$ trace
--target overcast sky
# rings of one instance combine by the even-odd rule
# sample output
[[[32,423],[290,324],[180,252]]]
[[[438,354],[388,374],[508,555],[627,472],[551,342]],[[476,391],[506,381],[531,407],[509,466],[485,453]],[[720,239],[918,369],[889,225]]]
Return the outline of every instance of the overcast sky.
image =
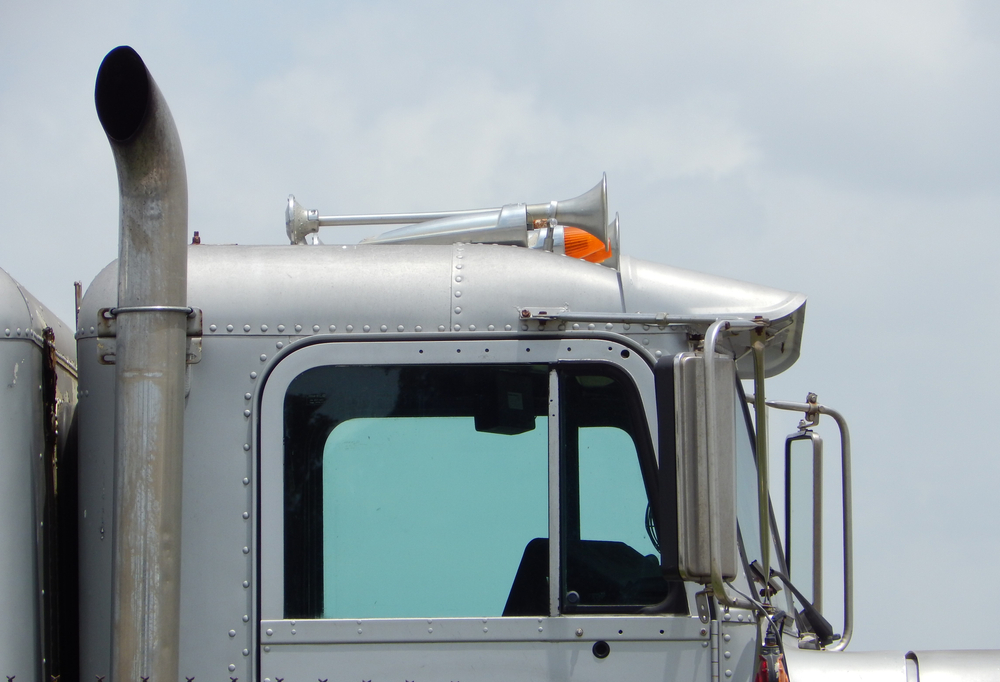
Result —
[[[408,2],[274,3],[17,2],[0,0],[0,265],[72,325],[74,279],[88,283],[117,253],[117,183],[111,153],[94,111],[92,86],[103,55],[127,43],[141,54],[166,97],[180,131],[188,171],[191,226],[207,242],[284,244],[283,207],[289,192],[322,213],[440,210],[570,198],[590,188],[607,172],[611,210],[621,214],[623,251],[656,261],[803,292],[809,297],[801,361],[769,385],[769,397],[800,400],[811,390],[850,419],[854,449],[856,628],[852,649],[993,648],[1000,597],[994,574],[1000,560],[997,530],[1000,475],[994,407],[1000,367],[991,345],[1000,333],[996,310],[1000,285],[1000,4],[985,2],[615,2]],[[826,608],[839,632],[838,526],[828,527]],[[798,418],[793,415],[771,423],[775,453]],[[823,422],[830,462],[837,446],[832,423]]]

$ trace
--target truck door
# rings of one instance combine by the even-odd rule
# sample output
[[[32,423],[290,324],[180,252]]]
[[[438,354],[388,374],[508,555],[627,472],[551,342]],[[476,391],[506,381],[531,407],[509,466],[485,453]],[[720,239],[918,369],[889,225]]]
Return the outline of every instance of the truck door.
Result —
[[[604,339],[441,340],[441,336],[423,341],[317,343],[288,354],[267,377],[260,404],[259,479],[259,667],[261,679],[465,680],[536,679],[606,680],[669,675],[684,679],[709,678],[709,651],[701,621],[690,616],[684,585],[662,579],[650,504],[655,493],[655,400],[652,368],[640,350]]]

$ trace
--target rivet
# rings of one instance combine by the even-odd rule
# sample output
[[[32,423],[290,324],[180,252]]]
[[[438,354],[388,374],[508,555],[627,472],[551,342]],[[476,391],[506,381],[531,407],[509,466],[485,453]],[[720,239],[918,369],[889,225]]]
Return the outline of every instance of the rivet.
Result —
[[[643,324],[643,329],[644,331],[648,331],[650,327],[648,324]]]
[[[245,443],[243,447],[244,451],[249,451],[250,449],[250,445],[249,443]]]
[[[487,330],[492,332],[493,331],[495,330],[495,326],[493,324],[489,324],[491,325],[488,325]]]
[[[404,330],[404,326],[402,325],[398,325],[397,327],[397,331],[399,332],[403,332]]]
[[[229,671],[231,672],[235,671],[236,667],[234,664],[230,664],[228,667]]]
[[[294,635],[296,634],[296,629],[292,628],[294,629],[291,629],[291,634]]]
[[[462,294],[461,295],[461,291],[456,291],[454,295],[456,298],[460,298]]]
[[[89,397],[89,389],[85,389],[84,392],[83,391],[85,397]]]
[[[483,630],[484,633],[488,632],[488,627],[484,627]]]
[[[707,634],[707,630],[704,628],[703,627],[700,631],[700,635],[702,636],[706,636]],[[727,635],[726,635],[727,637],[729,636]]]
[[[582,637],[584,633],[583,629],[581,628],[577,628],[574,634],[578,637]]]
[[[249,512],[245,511],[242,515],[243,519],[248,519],[249,517]]]
[[[276,344],[276,348],[280,350],[284,345],[282,341],[278,341]]]
[[[95,329],[92,325],[89,330],[91,334],[95,333]],[[20,331],[18,328],[18,333],[19,335]]]
[[[267,357],[267,355],[265,354],[261,354],[260,357],[260,361],[262,362],[266,361]]]
[[[11,332],[9,328],[6,328],[5,331],[5,335],[9,337]]]
[[[731,658],[731,652],[729,651],[725,651],[724,653],[724,657],[727,659]]]
[[[474,325],[470,325],[469,327],[469,331],[474,331],[476,330],[476,326]]]
[[[300,324],[296,324],[295,327],[294,326],[296,332],[300,332],[302,329],[302,325]]]
[[[245,417],[249,417],[251,415],[251,411],[249,410],[244,410],[244,415]]]
[[[336,330],[336,325],[329,325],[328,329],[329,329],[330,332],[335,332]]]
[[[626,323],[624,325],[623,323],[623,328],[626,332],[627,331],[630,329],[631,325]]]
[[[231,637],[235,637],[237,633],[236,632],[235,630],[230,630],[229,632],[229,636]]]
[[[249,393],[245,393],[245,397],[244,395],[245,400],[249,400],[252,398],[252,394],[248,392]],[[248,449],[248,447],[245,447],[245,449]]]
[[[462,312],[462,308],[457,306],[453,309],[456,314],[460,314]]]
[[[662,352],[661,350],[657,350],[654,352],[654,356],[658,359],[662,357]]]
[[[643,338],[642,343],[647,346],[649,345],[649,339],[647,338]]]
[[[277,327],[277,331],[279,332],[283,332],[285,329],[285,325],[281,324],[280,323]]]
[[[387,325],[384,325],[384,324],[380,326],[380,331],[382,332],[386,332],[388,329]]]
[[[605,328],[605,329],[609,331],[613,329],[614,326],[613,323],[606,323]]]
[[[592,330],[596,329],[596,325],[592,323],[590,324],[588,324],[588,330]]]
[[[216,332],[217,330],[217,325],[213,324],[212,323],[209,327],[210,331],[212,332]]]
[[[249,547],[244,546],[242,551],[243,551],[244,554],[249,554]]]
[[[462,281],[462,277],[463,276],[459,275],[455,277],[455,281],[457,282],[461,282]]]
[[[524,324],[521,327],[522,331],[527,331],[528,329],[528,325]]]
[[[314,333],[319,332],[320,328],[321,327],[317,324],[318,325],[313,325],[312,329]]]
[[[232,324],[230,324],[226,326],[226,327],[227,332],[231,332],[235,329],[234,328]]]
[[[508,325],[505,325],[505,331],[511,331],[512,327],[510,324],[506,324]]]
[[[728,677],[732,677],[732,670],[727,669],[725,672],[725,676]]]
[[[368,326],[367,324],[363,326],[363,331],[365,332],[369,332],[371,328],[369,324]]]
[[[253,371],[250,373],[250,377],[252,380],[257,378],[257,372]]]
[[[266,635],[268,636],[272,636],[273,634],[273,630],[270,628],[269,627],[266,631]]]
[[[573,331],[574,330],[578,330],[580,329],[580,325],[578,323],[574,323],[572,326]]]
[[[352,332],[354,328],[353,325],[347,325],[346,330],[348,332]]]
[[[249,478],[245,477],[243,479],[243,483],[244,485],[248,485],[249,483]]]
[[[538,627],[538,632],[543,632],[543,627],[541,626]]]
[[[265,653],[269,653],[271,649],[270,645],[265,645],[264,648]],[[270,678],[265,678],[265,682],[270,682]]]
[[[731,614],[727,612],[727,613],[724,614],[724,620],[727,621],[731,620]]]
[[[738,621],[741,622],[743,621],[743,616],[744,615],[740,614],[738,616]]]
[[[443,325],[439,325],[438,327],[438,331],[440,332],[444,332],[445,330],[445,326]]]
[[[428,633],[433,633],[433,628],[431,627],[428,628]]]
[[[418,332],[422,332],[422,326],[418,325],[415,327],[415,331]]]
[[[242,618],[243,622],[245,623],[249,621],[249,616],[245,614]]]
[[[456,269],[460,269],[459,270],[463,268],[463,264],[460,263],[455,265]]]
[[[264,324],[262,324],[261,323],[260,328],[262,332],[266,332],[268,329],[268,325]]]
[[[359,627],[357,631],[359,635],[363,633],[363,629]]]
[[[249,581],[244,581],[243,580],[242,585],[244,588],[248,588],[249,586]]]
[[[244,332],[249,332],[250,330],[250,326],[249,324],[245,324],[243,328]]]
[[[457,253],[455,258],[462,259],[464,258],[464,254],[462,253]]]
[[[727,633],[723,635],[724,641],[729,642],[731,639],[731,635],[728,633]]]
[[[453,327],[454,331],[460,331],[462,325],[456,324]]]
[[[248,656],[249,654],[249,650],[247,649],[243,649],[242,651],[242,655],[244,656]]]

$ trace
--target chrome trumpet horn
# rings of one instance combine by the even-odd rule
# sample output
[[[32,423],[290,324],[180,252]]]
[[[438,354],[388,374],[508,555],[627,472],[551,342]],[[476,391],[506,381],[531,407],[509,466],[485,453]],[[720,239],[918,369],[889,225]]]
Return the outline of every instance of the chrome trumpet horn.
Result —
[[[535,204],[509,204],[502,207],[439,212],[329,216],[320,216],[316,210],[306,210],[290,195],[286,209],[286,232],[292,244],[306,244],[308,236],[325,226],[405,225],[362,241],[374,244],[404,243],[449,244],[460,242],[504,244],[558,251],[597,263],[612,260],[617,268],[617,220],[608,225],[607,188],[606,174],[591,190],[571,199]],[[580,243],[580,236],[590,241],[582,247],[586,254],[577,256],[569,242]],[[564,232],[578,230],[567,242]]]

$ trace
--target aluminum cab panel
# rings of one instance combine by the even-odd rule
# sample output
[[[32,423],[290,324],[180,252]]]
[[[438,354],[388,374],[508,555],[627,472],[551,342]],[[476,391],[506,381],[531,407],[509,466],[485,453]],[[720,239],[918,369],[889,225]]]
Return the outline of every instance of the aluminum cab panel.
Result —
[[[593,640],[567,642],[514,642],[483,644],[446,643],[377,645],[345,644],[335,648],[311,645],[277,645],[261,655],[261,679],[270,682],[283,678],[287,680],[414,680],[461,680],[465,682],[500,682],[550,680],[582,682],[607,682],[611,680],[710,680],[710,649],[692,642],[658,642],[610,641],[611,652],[605,659],[598,659],[592,652]]]
[[[520,248],[491,245],[359,245],[347,246],[221,246],[201,245],[189,247],[188,304],[203,310],[206,335],[214,323],[217,333],[258,334],[266,324],[268,333],[310,334],[317,333],[363,333],[366,324],[370,332],[407,333],[452,330],[457,323],[465,331],[472,325],[485,332],[491,323],[498,332],[508,325],[517,330],[519,306],[569,305],[573,310],[621,312],[621,297],[614,271],[567,257]],[[98,275],[85,297],[81,311],[81,335],[93,335],[99,308],[116,305],[116,263],[112,263]]]
[[[78,519],[80,639],[80,679],[95,679],[102,675],[110,677],[112,566],[113,562],[114,468],[115,367],[98,363],[97,339],[90,338],[79,341],[80,398],[77,409],[79,474],[78,479]]]
[[[750,318],[759,315],[773,322],[768,335],[773,335],[766,351],[767,376],[775,376],[794,364],[800,353],[806,297],[802,294],[622,256],[621,262],[622,289],[628,312],[731,316]],[[732,349],[740,357],[747,348],[747,334],[741,334],[739,339],[731,340]],[[747,356],[738,363],[741,378],[752,378],[752,362]]]
[[[259,336],[246,338],[219,337],[205,339],[201,364],[188,365],[189,392],[185,407],[181,566],[181,675],[212,679],[230,676],[246,679],[252,674],[254,567],[254,533],[252,452],[244,447],[251,443],[251,419],[243,413],[253,404],[245,396],[255,391],[251,372],[263,373],[261,355],[272,356],[276,340]],[[93,679],[110,673],[110,657],[113,547],[114,366],[98,364],[96,338],[80,341],[83,394],[80,405],[80,491],[81,677]]]

